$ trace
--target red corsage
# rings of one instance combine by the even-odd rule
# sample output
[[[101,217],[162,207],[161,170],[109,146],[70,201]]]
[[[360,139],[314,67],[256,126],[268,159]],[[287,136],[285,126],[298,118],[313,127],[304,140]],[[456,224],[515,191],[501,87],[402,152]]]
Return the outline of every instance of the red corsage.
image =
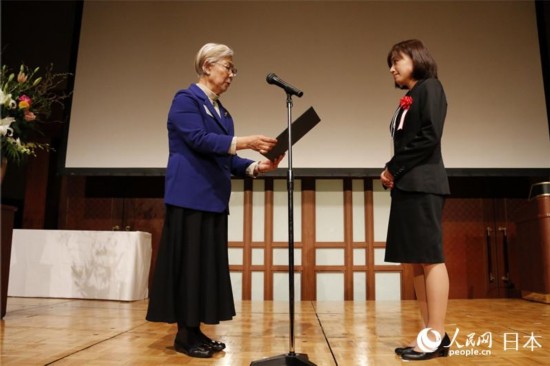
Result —
[[[412,104],[413,102],[413,98],[410,96],[403,96],[400,101],[400,107],[404,110],[408,110]]]
[[[403,111],[401,115],[401,117],[396,129],[397,131],[403,129],[405,117],[409,109],[413,102],[413,98],[410,96],[403,96],[400,100],[400,107]]]

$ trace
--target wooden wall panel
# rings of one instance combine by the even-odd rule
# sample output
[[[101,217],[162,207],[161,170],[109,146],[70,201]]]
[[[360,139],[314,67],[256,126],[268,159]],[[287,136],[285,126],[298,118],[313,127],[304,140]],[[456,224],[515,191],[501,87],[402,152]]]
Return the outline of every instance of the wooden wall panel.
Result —
[[[504,254],[502,246],[502,228],[506,228],[508,236],[509,272],[513,282],[520,269],[516,260],[518,247],[515,243],[515,225],[510,216],[526,200],[517,199],[471,198],[451,197],[447,201],[444,211],[443,221],[445,253],[451,281],[450,298],[474,298],[515,296],[515,292],[507,287],[503,280]],[[344,233],[343,242],[316,242],[316,178],[301,178],[301,222],[295,224],[301,227],[301,240],[295,243],[295,248],[301,251],[301,261],[294,269],[301,279],[301,300],[317,300],[316,274],[335,274],[345,279],[342,292],[345,300],[354,300],[354,273],[364,273],[366,299],[376,300],[376,273],[399,273],[401,285],[400,292],[401,299],[414,299],[412,275],[404,266],[374,263],[375,251],[385,248],[385,242],[374,242],[373,197],[373,179],[363,178],[365,242],[353,242],[353,181],[360,178],[337,178],[344,181],[342,193]],[[125,190],[106,187],[101,187],[101,181],[95,178],[91,186],[86,177],[64,177],[59,222],[59,229],[94,230],[137,230],[149,232],[153,235],[152,274],[161,237],[164,215],[164,204],[160,192],[154,192],[150,198],[143,194],[136,196],[131,192],[124,196]],[[244,188],[242,242],[230,242],[230,247],[240,248],[243,257],[239,264],[230,266],[232,271],[240,274],[239,289],[243,299],[250,299],[253,293],[252,272],[261,272],[263,276],[262,292],[265,300],[274,300],[274,274],[287,271],[287,265],[273,265],[273,249],[287,249],[288,242],[273,242],[273,233],[276,220],[274,216],[273,189],[275,178],[263,177],[265,185],[256,185],[263,192],[264,208],[264,242],[252,241],[252,225],[254,186],[250,179],[245,180]],[[338,248],[343,251],[343,265],[316,265],[316,249]],[[353,263],[353,249],[365,249],[365,262],[357,265]],[[263,263],[252,265],[252,248],[263,251]],[[494,280],[490,282],[488,270],[490,262],[492,267]],[[487,229],[491,234],[489,247],[486,238]]]
[[[49,162],[49,155],[47,151],[39,150],[36,157],[27,160],[26,179],[27,182],[44,182],[44,184],[32,184],[32,189],[26,189],[23,212],[23,227],[31,229],[43,229],[45,221],[48,186],[45,182],[48,182]]]
[[[301,300],[316,300],[316,285],[315,262],[315,221],[315,183],[314,179],[304,179],[302,183],[302,243],[303,247],[302,252],[302,273]]]
[[[444,247],[447,267],[450,280],[450,298],[475,298],[484,297],[487,291],[488,276],[486,258],[486,225],[482,199],[448,199],[445,205],[443,219]]]
[[[152,254],[149,281],[150,285],[154,271],[163,228],[165,209],[163,198],[137,198],[135,199],[125,199],[123,202],[123,217],[121,221],[121,229],[126,230],[147,232],[151,233],[152,245]]]
[[[540,196],[527,203],[526,205],[516,212],[517,226],[517,241],[514,246],[521,248],[519,258],[521,272],[520,275],[519,287],[522,292],[522,296],[528,299],[550,303],[550,196]]]

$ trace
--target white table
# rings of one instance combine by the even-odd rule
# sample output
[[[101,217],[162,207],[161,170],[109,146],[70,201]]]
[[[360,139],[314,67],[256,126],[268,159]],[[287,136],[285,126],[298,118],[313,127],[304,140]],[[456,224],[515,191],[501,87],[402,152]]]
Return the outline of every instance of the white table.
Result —
[[[31,230],[13,229],[11,261],[8,290],[8,296],[25,297],[77,298],[131,301],[145,299],[148,294],[148,278],[152,251],[151,234],[142,232],[49,230]]]

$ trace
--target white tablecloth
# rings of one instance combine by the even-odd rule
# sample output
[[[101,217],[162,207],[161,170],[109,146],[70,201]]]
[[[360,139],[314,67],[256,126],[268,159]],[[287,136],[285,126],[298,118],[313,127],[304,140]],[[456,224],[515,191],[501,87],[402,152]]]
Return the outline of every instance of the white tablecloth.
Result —
[[[13,233],[10,272],[7,296],[100,299],[130,301],[145,299],[148,294],[148,280],[152,249],[151,234],[142,232],[93,231],[48,230],[29,230],[15,229]]]

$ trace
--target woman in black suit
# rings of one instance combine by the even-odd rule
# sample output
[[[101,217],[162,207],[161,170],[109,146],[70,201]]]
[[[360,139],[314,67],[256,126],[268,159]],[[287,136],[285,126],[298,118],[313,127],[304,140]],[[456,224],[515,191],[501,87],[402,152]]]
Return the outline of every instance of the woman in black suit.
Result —
[[[442,213],[445,197],[450,191],[441,151],[441,140],[447,107],[446,96],[437,75],[437,64],[426,47],[418,40],[407,40],[394,45],[388,54],[387,62],[397,88],[408,90],[392,118],[390,128],[394,143],[394,154],[380,176],[383,186],[391,190],[392,201],[388,228],[385,261],[403,263],[412,267],[414,275],[414,287],[425,329],[416,340],[405,347],[399,347],[394,351],[405,360],[422,360],[440,356],[447,356],[450,340],[445,331],[445,318],[448,299],[449,281],[443,253],[442,238]]]

